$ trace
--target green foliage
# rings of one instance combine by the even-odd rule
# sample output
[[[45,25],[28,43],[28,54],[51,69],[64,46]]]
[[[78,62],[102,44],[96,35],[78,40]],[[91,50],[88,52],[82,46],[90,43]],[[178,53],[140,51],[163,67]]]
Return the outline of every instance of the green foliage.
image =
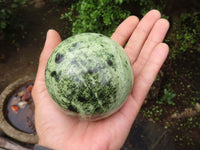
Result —
[[[166,5],[164,1],[162,0],[156,0],[158,1],[152,0],[115,0],[116,5],[117,4],[121,4],[125,3],[128,4],[132,4],[133,6],[133,8],[138,8],[138,6],[140,7],[140,11],[142,15],[145,15],[149,10],[156,9],[162,12],[166,7]]]
[[[115,5],[116,4],[120,4],[120,5],[124,3],[129,3],[134,0],[114,0]]]
[[[200,47],[199,43],[200,35],[200,14],[196,12],[192,12],[194,13],[183,13],[177,18],[173,21],[171,34],[167,37],[167,41],[169,44],[171,51],[171,53],[170,58],[174,59],[178,56],[182,56],[180,55],[187,52],[188,53],[200,52]]]
[[[123,10],[118,3],[122,4],[122,1],[118,0],[113,1],[101,0],[96,1],[94,0],[81,0],[83,1],[79,1],[71,6],[71,10],[63,16],[62,15],[62,19],[64,18],[68,18],[69,20],[73,22],[72,25],[72,34],[75,34],[83,32],[92,32],[101,33],[109,36],[113,32],[120,22],[130,15],[130,12],[126,10]],[[74,17],[75,13],[79,14]]]
[[[174,104],[173,99],[176,95],[176,94],[172,92],[172,91],[165,88],[164,91],[164,93],[161,99],[159,99],[161,100],[157,102],[160,104],[162,104],[166,103],[170,105],[174,105],[175,103]]]
[[[127,9],[122,9],[127,7],[129,5],[133,5],[132,10],[136,9],[141,8],[141,13],[144,14],[148,11],[152,9],[159,9],[161,12],[165,7],[166,5],[164,4],[162,0],[160,0],[156,3],[152,0],[109,0],[111,1],[105,0],[81,0],[83,1],[79,1],[76,3],[72,3],[70,11],[62,16],[61,19],[67,19],[71,21],[72,23],[72,34],[75,34],[83,32],[92,32],[101,33],[109,36],[113,33],[116,28],[120,23],[122,21],[130,15],[132,13]],[[53,0],[56,1],[62,1],[60,0]]]
[[[132,0],[135,2],[139,2],[139,6],[141,7],[141,14],[144,15],[150,10],[155,9],[159,10],[161,13],[166,7],[166,5],[163,0],[157,0],[157,2],[154,1],[156,0]],[[167,16],[163,15],[163,17],[167,18]]]
[[[4,31],[11,23],[12,18],[15,16],[15,12],[19,9],[21,8],[26,4],[27,0],[0,0],[0,33],[1,35],[4,34]],[[18,17],[14,18],[17,19],[17,18]]]

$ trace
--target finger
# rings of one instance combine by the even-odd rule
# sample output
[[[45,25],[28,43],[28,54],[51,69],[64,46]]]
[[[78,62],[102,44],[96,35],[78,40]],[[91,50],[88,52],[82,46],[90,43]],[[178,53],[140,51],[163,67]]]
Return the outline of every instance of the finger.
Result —
[[[147,62],[150,55],[154,47],[158,44],[162,42],[169,28],[169,22],[165,19],[159,19],[155,24],[146,41],[136,61],[133,66],[134,70],[134,75],[137,76],[140,72],[145,64]]]
[[[54,30],[49,30],[47,33],[45,44],[42,52],[40,56],[39,65],[36,79],[38,78],[42,79],[40,78],[44,79],[44,75],[45,69],[48,59],[53,51],[61,41],[61,38],[59,34]]]
[[[152,84],[155,79],[157,74],[165,60],[168,54],[169,49],[168,45],[164,43],[161,43],[157,45],[152,52],[150,57],[148,61],[145,65],[143,69],[140,73],[135,79],[135,84],[134,82],[132,93],[131,93],[133,98],[139,106],[141,106]]]
[[[153,11],[148,12],[142,19],[137,26],[130,38],[125,48],[125,50],[130,59],[131,63],[134,63],[139,54],[142,47],[152,28],[157,20],[160,19],[161,15],[159,11],[155,10],[151,10]]]
[[[130,16],[119,25],[111,37],[111,38],[122,46],[124,46],[125,43],[129,38],[137,25],[139,21],[139,19],[135,16]]]
[[[169,50],[168,45],[164,43],[159,43],[154,49],[149,59],[144,68],[140,74],[135,80],[132,91],[127,100],[121,109],[117,113],[113,115],[113,120],[116,119],[119,124],[119,120],[124,120],[120,122],[126,127],[125,128],[125,129],[129,129],[130,128],[140,109],[142,105],[143,101],[149,90],[160,68],[164,62],[167,56]],[[122,123],[125,122],[125,124]]]

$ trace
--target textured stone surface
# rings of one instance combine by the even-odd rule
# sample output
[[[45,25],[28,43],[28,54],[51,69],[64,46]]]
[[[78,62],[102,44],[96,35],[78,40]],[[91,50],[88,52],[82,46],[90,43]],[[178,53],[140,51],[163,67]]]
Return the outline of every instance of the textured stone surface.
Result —
[[[78,114],[83,118],[92,118],[105,117],[116,111],[123,103],[126,99],[130,92],[132,86],[133,80],[133,74],[131,65],[127,56],[122,47],[111,39],[107,37],[100,34],[92,33],[83,33],[71,37],[63,41],[53,52],[48,61],[46,68],[45,75],[46,85],[49,93],[55,102],[70,114]]]

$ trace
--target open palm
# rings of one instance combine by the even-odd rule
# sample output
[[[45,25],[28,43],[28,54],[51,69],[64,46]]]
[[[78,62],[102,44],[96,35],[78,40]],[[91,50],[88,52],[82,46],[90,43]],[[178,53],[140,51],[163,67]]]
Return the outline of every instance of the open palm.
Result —
[[[131,92],[125,103],[120,110],[111,116],[105,119],[93,122],[78,119],[67,115],[58,109],[49,95],[46,88],[44,73],[46,64],[50,55],[54,49],[61,41],[59,34],[53,30],[48,30],[47,37],[44,48],[40,57],[39,67],[32,94],[35,104],[35,121],[37,133],[39,137],[39,144],[57,150],[109,150],[116,150],[121,148],[127,137],[131,127],[150,88],[159,70],[166,58],[168,53],[168,46],[162,42],[169,27],[168,21],[160,18],[161,16],[159,12],[155,10],[152,10],[143,17],[141,21],[135,16],[131,16],[121,23],[113,34],[111,38],[123,46],[126,42],[125,50],[129,57],[134,71],[134,84]]]

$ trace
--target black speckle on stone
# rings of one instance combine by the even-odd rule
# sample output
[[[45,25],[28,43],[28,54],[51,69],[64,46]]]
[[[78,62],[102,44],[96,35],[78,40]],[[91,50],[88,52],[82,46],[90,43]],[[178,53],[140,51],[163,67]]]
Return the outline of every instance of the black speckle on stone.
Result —
[[[87,72],[91,75],[92,73],[93,75],[93,70],[89,69],[88,70]]]
[[[104,93],[101,89],[99,92],[98,90],[98,96],[100,99],[104,99],[105,97]]]
[[[59,82],[60,81],[60,77],[59,76],[56,72],[57,71],[52,71],[50,75],[51,75],[51,77],[55,78],[56,82]]]
[[[94,112],[97,113],[102,113],[103,112],[101,108],[100,107],[96,107]]]
[[[87,99],[85,97],[79,96],[78,99],[78,101],[83,102],[87,102]]]
[[[109,59],[108,58],[107,62],[109,66],[112,66],[113,64],[113,62]]]
[[[112,58],[114,58],[114,55],[112,54],[109,56]]]
[[[75,48],[76,47],[79,45],[79,42],[75,43],[71,46]]]
[[[103,37],[103,35],[99,34],[99,37]]]
[[[68,109],[73,112],[79,113],[78,112],[77,108],[73,107],[75,106],[69,105]]]
[[[53,71],[52,73],[51,71],[51,77],[55,77],[57,75],[56,72],[57,71]]]
[[[64,56],[62,54],[58,53],[56,55],[55,61],[57,64],[63,61]]]
[[[126,60],[124,64],[123,64],[125,68],[128,68],[128,62]]]
[[[74,80],[75,82],[80,83],[82,81],[77,77],[75,77]],[[74,87],[75,89],[75,84]]]
[[[79,48],[82,48],[80,47],[83,42],[84,41],[82,41],[72,44],[72,47],[68,50],[71,52]]]

